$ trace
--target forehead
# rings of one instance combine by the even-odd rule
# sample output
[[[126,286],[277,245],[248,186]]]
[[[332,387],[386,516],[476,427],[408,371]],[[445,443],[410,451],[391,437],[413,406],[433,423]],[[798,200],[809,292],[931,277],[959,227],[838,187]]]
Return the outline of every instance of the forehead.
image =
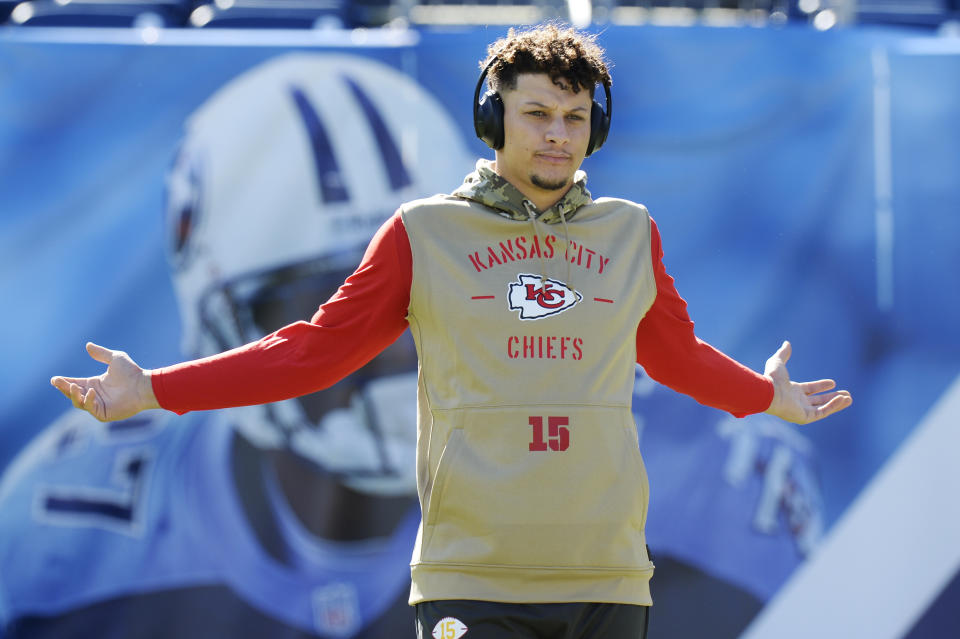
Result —
[[[546,73],[524,73],[517,76],[516,86],[512,89],[507,89],[502,92],[505,100],[513,100],[519,103],[530,102],[535,102],[549,106],[557,106],[568,109],[572,109],[580,107],[589,108],[592,97],[588,91],[582,89],[575,94],[568,86],[560,87]]]

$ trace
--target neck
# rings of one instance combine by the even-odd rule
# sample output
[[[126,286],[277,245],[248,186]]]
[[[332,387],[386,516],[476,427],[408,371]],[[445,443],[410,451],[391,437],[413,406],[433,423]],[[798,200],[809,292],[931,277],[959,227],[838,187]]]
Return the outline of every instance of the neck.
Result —
[[[518,189],[534,204],[538,211],[544,212],[561,200],[571,187],[569,184],[566,188],[558,191],[550,191],[542,195],[531,194],[523,189]]]

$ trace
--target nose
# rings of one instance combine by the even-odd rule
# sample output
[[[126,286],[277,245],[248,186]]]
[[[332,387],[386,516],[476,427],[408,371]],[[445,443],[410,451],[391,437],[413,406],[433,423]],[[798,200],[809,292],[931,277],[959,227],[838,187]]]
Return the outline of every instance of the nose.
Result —
[[[548,143],[562,145],[569,141],[569,134],[566,122],[562,116],[552,118],[545,133],[545,138]]]

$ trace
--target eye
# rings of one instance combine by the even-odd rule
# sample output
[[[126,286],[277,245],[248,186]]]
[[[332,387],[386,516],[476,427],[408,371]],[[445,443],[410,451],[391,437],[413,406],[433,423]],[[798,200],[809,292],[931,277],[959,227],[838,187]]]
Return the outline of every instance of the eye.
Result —
[[[546,113],[544,111],[540,110],[532,110],[525,113],[528,113],[526,114],[531,116],[540,118],[541,117],[545,117]]]
[[[567,117],[568,120],[580,122],[585,121],[585,119],[582,115],[576,114],[568,114]]]

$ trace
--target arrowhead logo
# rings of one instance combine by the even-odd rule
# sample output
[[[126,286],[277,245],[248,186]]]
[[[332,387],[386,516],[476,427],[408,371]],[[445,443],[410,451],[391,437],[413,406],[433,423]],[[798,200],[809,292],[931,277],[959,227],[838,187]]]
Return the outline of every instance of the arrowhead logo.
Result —
[[[467,633],[468,628],[463,622],[453,617],[445,617],[437,623],[432,632],[433,639],[458,639]]]
[[[571,288],[561,281],[547,278],[541,287],[541,277],[537,275],[525,274],[518,274],[518,280],[509,284],[508,299],[510,310],[519,311],[519,319],[524,320],[536,320],[563,312],[571,308],[581,301],[583,297],[581,293]]]

